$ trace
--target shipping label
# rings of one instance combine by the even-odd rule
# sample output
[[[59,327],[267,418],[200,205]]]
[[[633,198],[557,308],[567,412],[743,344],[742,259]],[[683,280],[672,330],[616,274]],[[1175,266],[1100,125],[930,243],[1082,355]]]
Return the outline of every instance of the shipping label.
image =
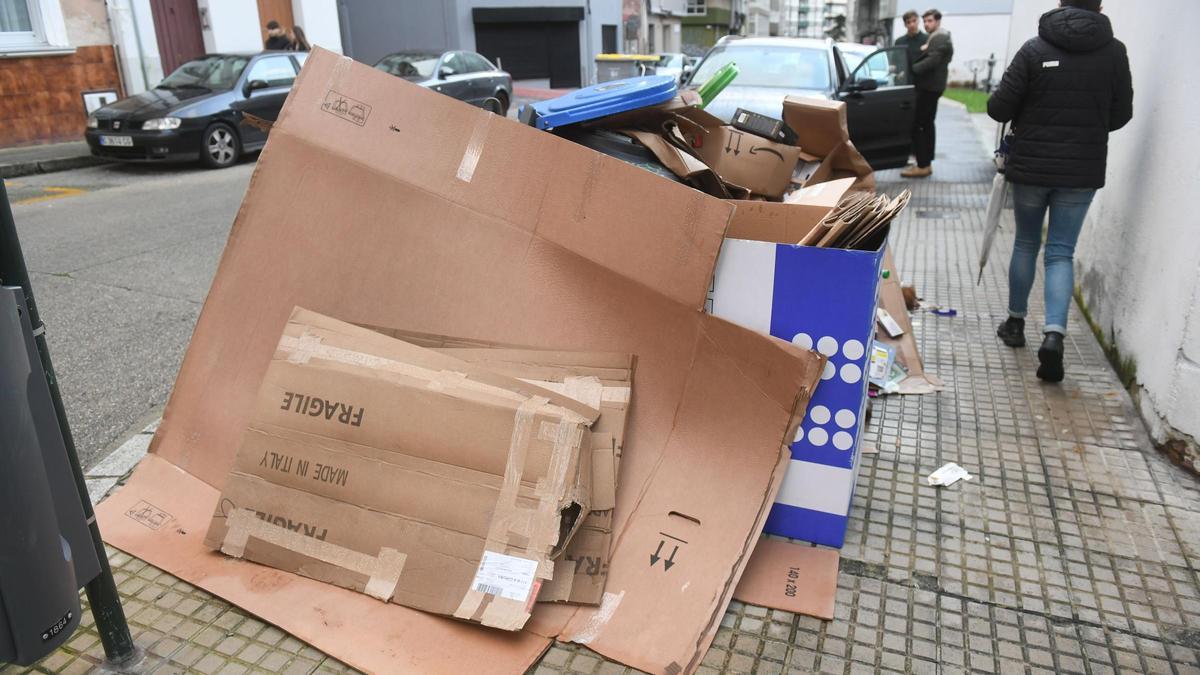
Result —
[[[485,551],[471,586],[473,590],[514,600],[524,602],[529,598],[538,564],[536,560],[523,558],[489,551]]]

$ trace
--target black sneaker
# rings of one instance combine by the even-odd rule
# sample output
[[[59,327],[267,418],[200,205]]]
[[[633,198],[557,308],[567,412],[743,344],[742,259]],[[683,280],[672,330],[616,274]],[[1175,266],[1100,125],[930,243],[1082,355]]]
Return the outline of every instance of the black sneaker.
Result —
[[[1037,372],[1037,376],[1044,381],[1054,383],[1061,382],[1064,377],[1064,336],[1056,332],[1047,332],[1038,353],[1040,365]]]
[[[1023,318],[1010,317],[998,327],[997,334],[1007,346],[1015,348],[1024,347],[1026,344],[1026,339],[1024,334],[1025,322]]]

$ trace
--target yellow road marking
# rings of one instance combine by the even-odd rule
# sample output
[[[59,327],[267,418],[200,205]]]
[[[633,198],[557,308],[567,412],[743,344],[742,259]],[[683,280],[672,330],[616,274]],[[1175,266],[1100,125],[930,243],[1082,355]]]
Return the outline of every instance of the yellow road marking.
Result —
[[[85,193],[87,190],[78,188],[64,187],[47,187],[43,190],[49,194],[42,195],[23,199],[13,202],[14,205],[25,205],[44,202]]]

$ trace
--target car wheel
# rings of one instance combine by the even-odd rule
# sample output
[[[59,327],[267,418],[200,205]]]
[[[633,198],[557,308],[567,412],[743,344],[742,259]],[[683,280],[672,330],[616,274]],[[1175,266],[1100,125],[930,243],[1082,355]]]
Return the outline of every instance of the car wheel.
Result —
[[[496,114],[503,117],[507,115],[509,104],[507,95],[502,91],[496,94],[493,98],[489,99],[490,107],[489,109]]]
[[[203,135],[200,156],[203,163],[210,168],[226,168],[236,163],[241,153],[240,142],[234,130],[229,125],[218,123],[209,127]]]

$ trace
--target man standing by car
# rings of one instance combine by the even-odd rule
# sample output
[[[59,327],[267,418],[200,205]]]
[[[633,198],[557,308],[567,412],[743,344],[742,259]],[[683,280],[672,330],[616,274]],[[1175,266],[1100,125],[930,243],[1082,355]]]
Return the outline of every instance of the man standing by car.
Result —
[[[929,177],[932,173],[931,163],[934,157],[936,144],[935,121],[939,100],[947,85],[949,64],[953,56],[953,46],[949,31],[941,27],[942,14],[937,9],[929,9],[923,15],[924,25],[929,36],[927,42],[920,47],[922,54],[912,65],[916,94],[915,117],[915,128],[913,141],[916,166],[901,172],[904,177]]]
[[[268,36],[264,43],[264,50],[286,50],[290,48],[291,42],[283,29],[276,20],[271,20],[266,25]]]
[[[906,34],[896,39],[894,44],[898,47],[906,47],[910,65],[923,55],[922,48],[928,40],[928,35],[920,30],[920,18],[916,10],[909,10],[903,14],[903,20],[906,30]]]
[[[1115,38],[1109,19],[1101,13],[1101,0],[1061,0],[1059,7],[1040,17],[1038,36],[1022,45],[988,103],[988,115],[1000,122],[1012,122],[1014,136],[1006,166],[1006,178],[1012,184],[1016,235],[1009,273],[1009,318],[998,328],[998,336],[1010,347],[1025,346],[1024,323],[1042,241],[1043,219],[1049,209],[1049,222],[1045,246],[1045,325],[1037,376],[1044,381],[1059,382],[1064,378],[1063,353],[1068,311],[1074,288],[1073,252],[1086,214],[1097,189],[1105,184],[1108,135],[1131,121],[1133,96],[1130,67],[1125,46]]]

